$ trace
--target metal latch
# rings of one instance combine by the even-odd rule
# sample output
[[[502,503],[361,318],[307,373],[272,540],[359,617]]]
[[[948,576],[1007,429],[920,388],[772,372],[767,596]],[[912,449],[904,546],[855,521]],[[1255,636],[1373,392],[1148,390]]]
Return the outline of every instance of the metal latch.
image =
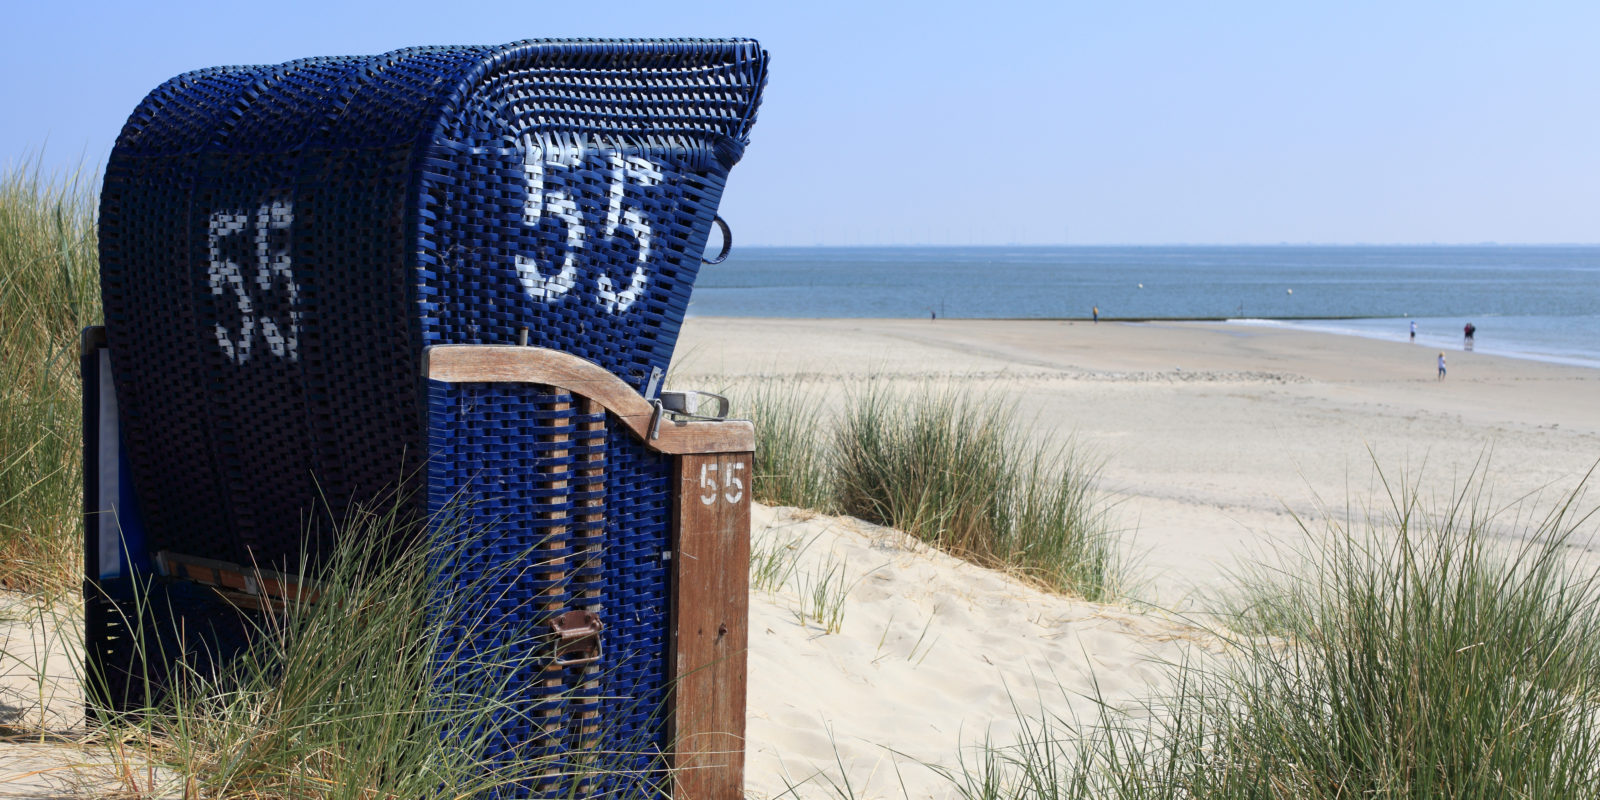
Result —
[[[731,406],[730,400],[724,396],[708,392],[687,390],[683,391],[662,391],[652,403],[653,412],[649,427],[648,439],[657,439],[662,418],[668,412],[679,418],[718,421],[727,419]],[[708,401],[713,402],[716,407],[710,414],[702,412]]]
[[[589,664],[598,661],[602,654],[600,634],[603,625],[597,613],[586,610],[570,610],[556,617],[551,624],[557,638],[555,664],[563,667]]]
[[[713,393],[698,391],[663,391],[660,395],[661,406],[667,411],[679,415],[696,419],[722,420],[727,418],[732,404],[727,397]],[[703,411],[708,401],[713,401],[717,407],[709,414]]]

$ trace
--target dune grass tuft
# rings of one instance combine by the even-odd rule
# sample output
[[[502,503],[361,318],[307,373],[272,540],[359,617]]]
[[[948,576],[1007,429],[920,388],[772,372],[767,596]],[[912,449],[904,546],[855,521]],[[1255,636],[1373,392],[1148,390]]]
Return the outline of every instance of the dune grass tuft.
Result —
[[[54,179],[39,175],[36,169],[15,168],[0,175],[0,587],[58,594],[76,587],[80,571],[81,485],[81,412],[77,354],[79,330],[100,320],[94,195],[91,175]]]
[[[592,754],[586,773],[572,773],[572,763],[558,766],[539,752],[509,753],[494,733],[508,726],[538,727],[532,710],[512,703],[528,675],[540,674],[545,647],[483,646],[484,639],[511,640],[502,630],[488,637],[462,620],[483,620],[484,599],[511,581],[493,570],[464,587],[452,578],[458,548],[472,534],[417,536],[416,523],[402,523],[398,505],[355,513],[338,537],[335,552],[314,569],[316,602],[292,602],[279,611],[262,615],[250,648],[218,675],[185,670],[149,708],[99,721],[127,790],[159,795],[163,791],[218,798],[389,798],[482,796],[498,788],[518,795],[534,779],[575,791],[602,771],[603,754]],[[529,630],[525,642],[549,634]],[[152,776],[161,776],[155,787],[142,785]]]
[[[1217,666],[1175,665],[1176,695],[1128,713],[1107,708],[1091,723],[1045,715],[1023,718],[1017,742],[990,743],[969,763],[941,771],[968,800],[1012,798],[1487,798],[1600,796],[1600,590],[1593,564],[1574,560],[1569,546],[1592,531],[1593,512],[1580,510],[1581,489],[1529,521],[1521,504],[1496,509],[1477,476],[1439,506],[1423,503],[1414,485],[1393,487],[1384,512],[1362,521],[1360,529],[1336,523],[1313,552],[1316,570],[1244,586],[1271,614],[1251,624],[1275,634],[1235,638],[1236,652]]]
[[[845,513],[905,531],[944,550],[984,565],[1022,573],[1050,588],[1099,601],[1117,598],[1123,578],[1104,505],[1096,494],[1099,466],[1073,440],[1032,442],[1018,418],[1015,406],[991,394],[966,394],[950,387],[909,394],[870,384],[868,389],[850,398],[835,431],[834,503]]]
[[[1287,647],[1252,646],[1253,667],[1225,685],[1221,696],[1244,709],[1222,717],[1219,735],[1246,744],[1234,756],[1259,772],[1293,776],[1297,792],[1306,797],[1365,796],[1435,797],[1596,796],[1600,788],[1600,575],[1569,556],[1569,547],[1591,519],[1576,491],[1531,521],[1525,503],[1498,508],[1480,475],[1473,475],[1457,493],[1437,505],[1425,503],[1415,485],[1389,485],[1385,512],[1364,520],[1362,530],[1336,523],[1314,555],[1315,569],[1246,585],[1257,607],[1275,610],[1260,626],[1293,643]]]
[[[808,540],[803,535],[786,535],[769,529],[758,534],[753,533],[750,563],[750,585],[753,590],[762,591],[772,595],[789,583],[798,573],[800,558],[818,538],[819,534]]]
[[[954,387],[935,387],[917,392],[897,391],[872,380],[864,391],[846,392],[835,401],[821,402],[826,388],[793,379],[769,379],[731,389],[738,413],[750,416],[757,429],[755,498],[762,502],[847,514],[904,531],[960,557],[1027,577],[1048,588],[1099,601],[1115,600],[1127,587],[1127,575],[1098,485],[1099,464],[1073,440],[1037,440],[1025,431],[1014,406],[993,393],[963,394]]]
[[[814,388],[802,381],[791,379],[770,379],[738,387],[733,392],[739,414],[748,416],[755,424],[757,448],[754,467],[753,498],[762,503],[806,508],[827,513],[833,510],[832,475],[824,440],[820,437],[827,420],[822,405],[816,402]]]

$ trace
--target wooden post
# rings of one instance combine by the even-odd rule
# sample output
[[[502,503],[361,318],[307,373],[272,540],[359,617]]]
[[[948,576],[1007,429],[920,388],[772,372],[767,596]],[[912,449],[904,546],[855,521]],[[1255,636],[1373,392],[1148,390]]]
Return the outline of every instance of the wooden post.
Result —
[[[676,545],[672,559],[676,570],[673,597],[675,686],[672,738],[674,750],[675,800],[743,800],[748,628],[748,568],[750,549],[750,486],[754,454],[745,453],[685,454],[678,459],[677,473]]]

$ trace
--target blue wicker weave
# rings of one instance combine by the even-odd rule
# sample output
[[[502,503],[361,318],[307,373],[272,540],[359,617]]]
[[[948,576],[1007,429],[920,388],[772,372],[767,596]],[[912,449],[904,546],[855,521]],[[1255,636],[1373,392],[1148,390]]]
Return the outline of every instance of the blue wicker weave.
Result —
[[[590,610],[603,614],[600,660],[590,665],[562,667],[546,656],[516,663],[521,672],[505,682],[517,690],[518,714],[497,729],[494,751],[509,760],[551,759],[550,778],[534,789],[543,796],[645,796],[660,777],[659,755],[667,748],[662,722],[668,677],[669,574],[664,556],[669,550],[670,460],[648,450],[599,410],[574,407],[574,397],[529,384],[454,384],[430,382],[429,505],[471,536],[450,579],[459,581],[469,599],[446,649],[466,664],[476,655],[527,648],[529,632],[549,631],[548,622],[561,611]],[[575,776],[580,785],[563,784],[559,775]]]
[[[742,155],[765,78],[766,54],[750,40],[530,41],[495,47],[424,47],[366,57],[312,58],[279,65],[214,68],[178,76],[152,92],[128,119],[107,166],[101,209],[102,292],[133,477],[147,518],[151,548],[262,566],[293,563],[302,549],[304,519],[317,520],[323,537],[349,504],[418,471],[424,443],[420,350],[431,343],[514,344],[525,327],[531,344],[572,352],[601,364],[642,391],[668,363],[729,169]]]
[[[278,65],[216,68],[180,75],[153,91],[128,119],[107,166],[100,217],[102,293],[123,436],[149,549],[286,571],[326,548],[348,508],[406,479],[417,491],[418,513],[456,507],[481,534],[465,556],[519,578],[486,595],[454,645],[465,651],[517,645],[514,632],[541,629],[561,610],[604,609],[603,660],[580,668],[535,660],[517,680],[525,706],[499,730],[505,758],[599,752],[623,754],[579,786],[539,785],[537,794],[644,794],[664,743],[659,722],[667,687],[670,464],[593,409],[533,385],[430,385],[420,373],[423,347],[440,344],[532,344],[589,358],[647,394],[668,365],[729,170],[742,155],[765,82],[766,54],[751,40],[524,41],[499,47],[415,47],[375,56],[307,59]],[[126,664],[128,641],[99,612],[88,635],[92,661]],[[499,628],[507,642],[475,632]]]

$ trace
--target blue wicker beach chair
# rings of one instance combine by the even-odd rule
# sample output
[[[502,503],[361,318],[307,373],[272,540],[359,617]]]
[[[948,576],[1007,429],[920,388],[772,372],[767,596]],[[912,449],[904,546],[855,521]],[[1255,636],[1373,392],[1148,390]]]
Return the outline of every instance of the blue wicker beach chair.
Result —
[[[91,669],[107,682],[101,705],[125,709],[143,699],[138,677],[163,673],[131,652],[127,586],[142,576],[158,576],[174,610],[144,636],[202,638],[207,657],[223,663],[249,640],[236,608],[195,587],[194,577],[238,568],[283,577],[330,548],[340,523],[357,504],[406,481],[419,516],[458,502],[484,536],[476,555],[490,562],[534,545],[573,569],[529,575],[483,612],[514,622],[576,625],[575,647],[605,653],[604,663],[553,654],[566,676],[528,689],[546,720],[523,731],[508,721],[505,746],[669,748],[657,717],[668,683],[674,458],[621,422],[617,407],[548,381],[428,380],[424,354],[440,345],[528,345],[589,362],[648,405],[659,393],[730,169],[742,156],[765,83],[767,55],[751,40],[527,41],[496,47],[420,47],[361,57],[311,58],[283,64],[206,69],[178,76],[153,91],[128,118],[107,166],[99,220],[105,341],[87,343],[84,370],[113,385],[117,434],[93,449],[119,448],[124,470],[101,474],[86,495],[86,512],[104,512],[113,496],[122,527],[93,524],[89,540],[88,643]],[[562,724],[576,733],[550,739]]]

